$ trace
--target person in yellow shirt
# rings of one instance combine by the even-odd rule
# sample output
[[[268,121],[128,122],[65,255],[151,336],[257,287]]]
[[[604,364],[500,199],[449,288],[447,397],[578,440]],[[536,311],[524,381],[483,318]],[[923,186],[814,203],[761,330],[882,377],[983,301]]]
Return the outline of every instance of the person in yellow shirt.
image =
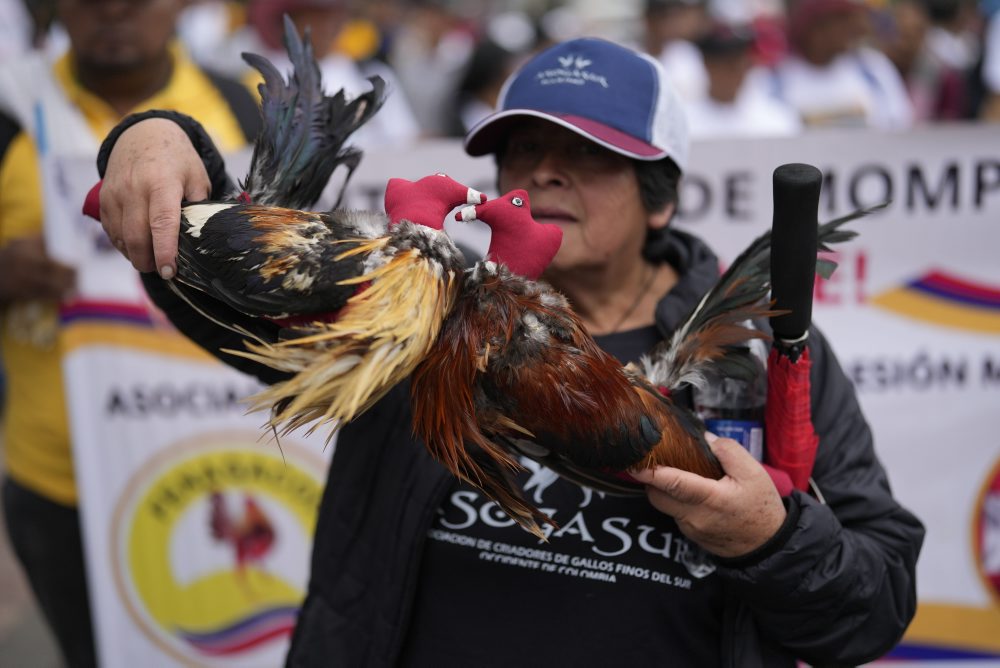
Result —
[[[255,136],[260,117],[254,96],[239,83],[208,74],[198,68],[173,40],[175,23],[185,0],[58,0],[58,20],[66,27],[71,49],[53,64],[39,69],[46,81],[29,78],[1,92],[6,114],[0,115],[0,348],[6,383],[3,411],[3,443],[6,472],[3,487],[3,502],[10,541],[69,667],[96,665],[85,573],[77,495],[58,341],[58,303],[74,290],[75,271],[48,256],[42,234],[47,210],[39,148],[45,142],[28,112],[40,90],[54,90],[64,117],[79,124],[82,146],[93,146],[92,160],[100,141],[126,114],[151,109],[170,109],[198,119],[222,150],[238,150]],[[4,64],[14,69],[23,63]]]

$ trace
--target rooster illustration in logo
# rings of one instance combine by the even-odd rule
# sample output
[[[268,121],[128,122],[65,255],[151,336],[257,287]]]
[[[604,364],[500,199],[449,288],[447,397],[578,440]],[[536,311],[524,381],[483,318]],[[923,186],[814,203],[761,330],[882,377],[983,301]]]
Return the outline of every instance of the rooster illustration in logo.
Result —
[[[244,495],[242,518],[233,517],[221,492],[213,492],[211,496],[211,517],[210,521],[212,537],[217,541],[229,544],[234,549],[237,572],[242,575],[248,564],[261,561],[272,549],[276,534],[271,522],[250,494]]]

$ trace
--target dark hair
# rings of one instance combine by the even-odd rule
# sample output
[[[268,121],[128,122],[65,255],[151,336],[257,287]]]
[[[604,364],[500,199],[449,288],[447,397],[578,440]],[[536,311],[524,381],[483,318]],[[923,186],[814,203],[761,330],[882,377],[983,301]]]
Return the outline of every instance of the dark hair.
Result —
[[[923,4],[932,22],[936,24],[954,21],[960,14],[963,5],[968,3],[957,0],[924,0]]]
[[[678,200],[678,187],[681,175],[681,170],[671,158],[666,158],[656,161],[650,161],[632,160],[637,177],[642,205],[649,212],[659,211],[671,203],[676,204]]]
[[[657,161],[632,161],[636,172],[642,205],[647,212],[656,212],[671,204],[678,204],[679,198],[678,189],[682,171],[672,159],[665,158]],[[669,232],[669,225],[662,228],[647,230],[646,237],[643,248],[643,254],[648,260],[659,261],[657,248]]]

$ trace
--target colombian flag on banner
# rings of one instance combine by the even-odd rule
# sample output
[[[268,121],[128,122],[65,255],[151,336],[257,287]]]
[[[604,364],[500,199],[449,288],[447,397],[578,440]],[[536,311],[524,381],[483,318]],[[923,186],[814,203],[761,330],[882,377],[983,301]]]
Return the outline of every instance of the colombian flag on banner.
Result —
[[[916,320],[948,325],[961,329],[1000,334],[1000,289],[960,278],[943,270],[932,270],[908,282],[904,285],[875,296],[872,300],[874,304]]]
[[[62,337],[64,349],[70,351],[90,345],[117,345],[139,350],[155,351],[163,354],[200,360],[207,362],[214,360],[211,356],[188,339],[169,327],[164,318],[155,312],[152,307],[142,303],[88,300],[76,300],[61,306],[60,317],[64,329]]]

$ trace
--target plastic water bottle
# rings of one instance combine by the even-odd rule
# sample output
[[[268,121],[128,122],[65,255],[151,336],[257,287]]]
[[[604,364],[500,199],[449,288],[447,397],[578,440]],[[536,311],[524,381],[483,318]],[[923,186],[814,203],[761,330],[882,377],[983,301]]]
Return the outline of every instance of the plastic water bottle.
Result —
[[[726,377],[711,378],[706,390],[694,390],[695,409],[709,431],[721,437],[730,438],[740,443],[760,462],[763,457],[764,429],[764,415],[767,392],[767,379],[762,346],[752,345],[753,358],[758,369],[753,380],[749,382]],[[755,340],[754,344],[763,343]]]

